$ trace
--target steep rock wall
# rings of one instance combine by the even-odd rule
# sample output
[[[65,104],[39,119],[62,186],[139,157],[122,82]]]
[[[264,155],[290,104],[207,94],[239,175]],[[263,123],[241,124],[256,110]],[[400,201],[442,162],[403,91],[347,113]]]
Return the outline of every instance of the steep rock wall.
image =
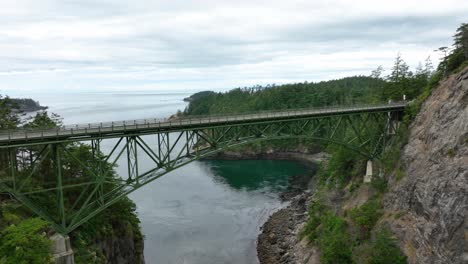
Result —
[[[126,234],[114,235],[104,238],[96,243],[97,246],[101,251],[104,255],[108,263],[119,264],[144,264],[145,262],[143,252],[143,240],[139,230],[132,230],[132,226],[122,227],[127,229]]]
[[[462,263],[466,245],[465,237],[468,176],[468,66],[460,73],[452,76],[442,82],[433,92],[423,105],[420,112],[411,126],[408,143],[403,150],[402,160],[404,169],[404,177],[399,181],[394,181],[384,200],[385,209],[389,212],[397,212],[402,216],[388,222],[400,242],[400,246],[407,256],[410,263]]]

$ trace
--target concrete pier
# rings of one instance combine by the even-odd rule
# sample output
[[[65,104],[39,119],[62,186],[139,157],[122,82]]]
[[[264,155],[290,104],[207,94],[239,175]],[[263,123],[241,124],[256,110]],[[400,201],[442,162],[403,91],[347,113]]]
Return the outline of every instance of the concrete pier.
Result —
[[[53,241],[52,242],[51,251],[53,255],[53,259],[55,262],[55,264],[75,264],[74,259],[74,253],[71,247],[71,245],[70,240],[68,236],[64,236],[60,234],[55,234],[49,238]]]
[[[364,183],[370,183],[372,181],[373,173],[373,161],[368,159],[366,169],[366,173],[364,177]]]

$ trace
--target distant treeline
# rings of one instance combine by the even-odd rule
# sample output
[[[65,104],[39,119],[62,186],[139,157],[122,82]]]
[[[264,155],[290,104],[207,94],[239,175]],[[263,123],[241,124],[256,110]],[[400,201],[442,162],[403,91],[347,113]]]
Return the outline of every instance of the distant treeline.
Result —
[[[354,103],[373,101],[374,102],[379,101],[379,96],[385,83],[384,81],[376,78],[364,77],[351,77],[342,79],[316,83],[300,83],[280,85],[258,86],[246,88],[237,88],[224,93],[204,92],[191,96],[190,103],[184,112],[189,115],[215,114],[264,110],[295,108]]]
[[[385,102],[389,99],[398,100],[402,100],[404,94],[411,98],[418,94],[420,90],[426,85],[429,75],[419,76],[408,78],[408,82],[404,84],[404,88],[398,87],[392,83],[377,76],[370,77],[364,76],[347,77],[342,79],[312,83],[307,82],[291,84],[248,87],[250,88],[237,88],[224,93],[206,92],[197,93],[191,96],[190,103],[185,110],[185,114],[190,115],[198,115],[232,113],[267,110],[342,105]],[[395,93],[394,90],[400,90]]]
[[[437,68],[433,68],[432,63],[429,57],[412,72],[409,67],[398,53],[393,66],[387,76],[382,76],[383,67],[379,66],[368,76],[358,76],[322,82],[308,82],[279,85],[273,85],[238,88],[222,93],[207,91],[196,93],[185,99],[189,104],[183,114],[188,115],[200,115],[233,113],[266,110],[311,107],[367,103],[377,103],[402,100],[404,94],[407,100],[417,99],[428,87],[432,87],[443,77],[467,64],[468,56],[468,24],[463,24],[457,29],[454,39],[453,48],[444,47],[438,48],[444,55]]]

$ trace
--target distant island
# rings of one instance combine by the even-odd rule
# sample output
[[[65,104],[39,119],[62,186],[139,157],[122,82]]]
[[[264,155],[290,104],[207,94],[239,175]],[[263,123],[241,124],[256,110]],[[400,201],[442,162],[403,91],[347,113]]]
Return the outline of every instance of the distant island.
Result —
[[[32,112],[42,110],[44,110],[48,108],[47,106],[41,106],[39,102],[29,98],[10,98],[10,101],[14,109],[21,112]]]

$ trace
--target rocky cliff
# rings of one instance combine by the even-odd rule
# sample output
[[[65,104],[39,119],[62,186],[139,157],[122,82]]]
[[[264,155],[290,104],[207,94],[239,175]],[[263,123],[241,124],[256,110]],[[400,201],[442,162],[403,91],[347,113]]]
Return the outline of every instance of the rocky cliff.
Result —
[[[145,262],[143,252],[143,240],[140,229],[135,230],[135,229],[131,224],[127,223],[118,223],[122,226],[114,226],[114,230],[119,230],[119,232],[108,236],[96,242],[97,247],[102,253],[105,257],[107,263],[122,264],[144,264]]]
[[[453,75],[442,82],[432,93],[422,106],[421,110],[411,126],[408,142],[403,151],[402,160],[404,174],[401,180],[394,180],[384,200],[385,209],[389,212],[398,212],[402,217],[386,221],[398,238],[401,248],[407,256],[410,263],[461,263],[467,260],[467,256],[462,254],[466,251],[466,215],[468,175],[468,66],[458,74]]]

